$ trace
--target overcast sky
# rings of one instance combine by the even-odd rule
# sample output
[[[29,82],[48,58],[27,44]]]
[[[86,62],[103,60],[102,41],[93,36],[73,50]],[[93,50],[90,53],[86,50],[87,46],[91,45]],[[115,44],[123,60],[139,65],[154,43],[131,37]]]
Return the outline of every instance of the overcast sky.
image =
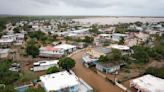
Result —
[[[164,0],[0,0],[0,14],[6,14],[25,15],[97,15],[116,16],[164,16]]]

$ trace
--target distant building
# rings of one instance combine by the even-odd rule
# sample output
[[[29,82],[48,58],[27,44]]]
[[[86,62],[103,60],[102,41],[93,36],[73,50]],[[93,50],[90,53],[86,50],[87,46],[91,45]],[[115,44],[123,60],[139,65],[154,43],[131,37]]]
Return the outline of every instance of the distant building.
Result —
[[[34,63],[33,65],[33,69],[32,67],[31,70],[36,71],[41,71],[46,70],[51,67],[55,66],[58,67],[58,64],[59,60],[48,60],[50,61],[46,60],[42,60],[44,61],[39,61]]]
[[[113,38],[111,38],[113,42],[114,41],[118,42],[122,39],[120,38],[124,38],[127,37],[126,34],[113,33],[111,37]]]
[[[144,75],[144,76],[134,79],[130,81],[130,87],[135,87],[133,88],[137,89],[137,92],[164,92],[164,79],[159,78],[151,75]]]
[[[23,34],[25,33],[15,33],[17,34],[4,35],[1,37],[1,40],[12,40],[10,41],[16,44],[14,45],[22,45],[24,40],[25,35]]]
[[[10,49],[0,49],[0,58],[7,58],[9,55]]]
[[[9,47],[13,45],[14,41],[13,39],[0,39],[0,47]]]
[[[85,82],[81,79],[80,79],[72,72],[62,71],[64,72],[60,72],[52,74],[40,76],[41,84],[44,88],[46,92],[93,92],[93,89]]]
[[[130,54],[131,52],[131,51],[130,47],[129,47],[125,45],[123,45],[111,44],[111,45],[107,47],[107,48],[120,50],[122,53],[123,54]]]

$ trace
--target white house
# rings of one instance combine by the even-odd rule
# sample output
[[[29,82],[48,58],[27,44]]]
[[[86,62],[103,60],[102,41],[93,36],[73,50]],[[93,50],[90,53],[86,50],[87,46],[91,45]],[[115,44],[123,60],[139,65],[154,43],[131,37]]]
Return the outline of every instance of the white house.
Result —
[[[0,39],[0,46],[3,47],[7,47],[12,45],[14,41],[13,39]]]
[[[46,70],[51,67],[55,66],[58,67],[58,64],[59,60],[48,60],[50,61],[46,60],[42,60],[44,61],[40,61],[33,63],[33,68],[31,68],[31,70],[36,71],[41,71]]]
[[[130,47],[123,45],[121,45],[113,44],[109,46],[109,48],[116,49],[124,51],[130,50]]]
[[[68,54],[73,52],[78,48],[76,46],[68,44],[59,44],[61,45],[54,46],[54,48],[63,49],[64,50],[64,54]]]
[[[126,34],[123,34],[115,33],[113,34],[112,35],[112,41],[117,41],[117,42],[121,40],[122,36],[123,38],[127,37]]]
[[[76,50],[76,46],[67,44],[59,44],[61,45],[51,46],[42,47],[38,50],[40,50],[40,52],[39,56],[44,57],[54,57],[58,58],[64,56],[62,55],[66,55],[70,53],[71,53]]]
[[[130,81],[130,87],[133,87],[139,91],[136,92],[164,92],[164,79],[160,78],[150,75],[144,75],[144,76],[134,79]]]
[[[119,64],[107,63],[96,63],[96,69],[102,72],[105,72],[107,75],[107,73],[111,73],[116,71],[120,69],[120,65]]]
[[[43,88],[44,88],[46,92],[93,92],[93,89],[86,83],[81,79],[80,79],[71,71],[72,72],[63,71],[61,72],[55,73],[47,75],[40,76],[41,84]]]
[[[7,39],[13,40],[14,43],[15,41],[16,45],[22,45],[24,40],[24,35],[25,37],[24,33],[17,33],[17,34],[3,35],[1,38],[4,40],[9,40]]]
[[[5,39],[14,39],[12,40],[16,41],[16,36],[12,34],[10,35],[4,35],[0,38]]]
[[[23,33],[22,33],[13,34],[16,36],[16,45],[22,45],[24,40],[25,34]]]
[[[40,49],[39,56],[44,57],[54,57],[58,58],[63,56],[64,54],[64,49],[60,48],[56,48],[51,46],[48,46],[44,47],[40,47],[39,51]]]
[[[0,58],[7,58],[9,55],[10,49],[0,49]]]
[[[130,47],[129,47],[125,45],[123,45],[112,44],[106,48],[116,49],[120,50],[122,53],[123,54],[130,54],[131,50]]]

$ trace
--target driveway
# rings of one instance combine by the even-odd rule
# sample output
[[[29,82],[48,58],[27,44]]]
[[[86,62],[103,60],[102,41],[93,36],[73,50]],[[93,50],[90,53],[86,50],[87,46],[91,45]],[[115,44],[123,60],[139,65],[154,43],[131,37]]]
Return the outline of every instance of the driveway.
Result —
[[[82,61],[81,63],[81,59],[84,53],[84,51],[80,51],[82,52],[77,52],[79,53],[75,54],[72,56],[71,57],[76,61],[76,65],[74,69],[73,70],[76,74],[76,75],[84,80],[90,85],[91,85],[96,92],[123,92],[121,89],[116,86],[113,85],[102,77],[98,75],[89,69],[83,66]]]

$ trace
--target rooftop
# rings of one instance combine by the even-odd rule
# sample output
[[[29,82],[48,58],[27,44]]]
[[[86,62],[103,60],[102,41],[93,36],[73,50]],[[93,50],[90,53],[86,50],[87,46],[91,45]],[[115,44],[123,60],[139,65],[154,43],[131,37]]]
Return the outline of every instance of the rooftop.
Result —
[[[75,48],[77,46],[66,44],[63,44],[59,45],[53,47],[55,48],[61,48],[65,50],[72,49],[70,48]]]
[[[56,64],[60,61],[58,60],[48,60],[50,61],[46,60],[42,60],[44,61],[39,61],[34,63],[34,65],[39,65],[41,66],[48,65]]]
[[[151,75],[144,75],[144,76],[137,78],[131,81],[132,84],[137,86],[134,86],[138,88],[138,89],[145,90],[147,92],[164,92],[164,79],[159,78]]]
[[[9,49],[0,49],[0,54],[5,53],[7,53],[11,50]]]
[[[41,47],[40,50],[44,50],[51,51],[56,51],[60,49],[61,48],[56,48],[52,46],[48,46],[44,47]]]
[[[121,50],[129,50],[130,48],[130,47],[123,45],[122,45],[113,44],[108,47],[111,48]]]
[[[53,73],[55,74],[44,75],[40,77],[40,79],[44,84],[45,88],[49,91],[53,91],[52,90],[54,91],[59,90],[64,88],[69,87],[76,85],[78,85],[79,84],[78,79],[74,74],[71,74],[66,71],[62,71],[64,72]]]
[[[126,34],[115,33],[111,35],[118,36],[126,36]]]
[[[0,43],[9,42],[9,43],[14,41],[14,39],[0,39]]]

